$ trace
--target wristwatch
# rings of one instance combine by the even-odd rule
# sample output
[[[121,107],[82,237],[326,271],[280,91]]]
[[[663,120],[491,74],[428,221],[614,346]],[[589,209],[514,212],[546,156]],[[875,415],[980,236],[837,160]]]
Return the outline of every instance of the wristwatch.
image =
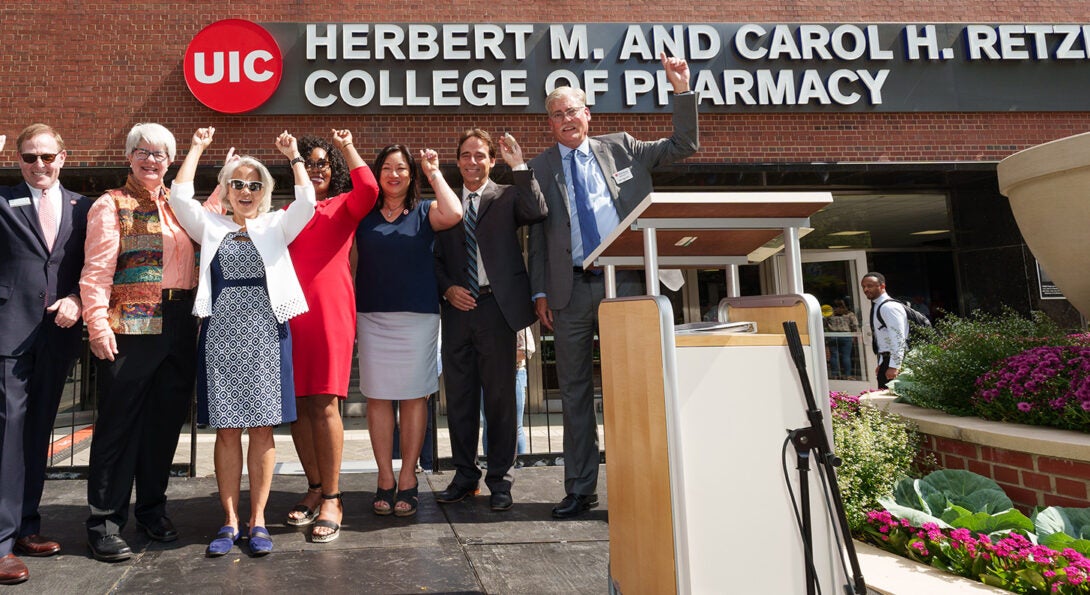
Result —
[[[294,164],[299,163],[305,163],[306,160],[301,156],[297,156],[297,157],[290,160],[290,166],[294,167]]]

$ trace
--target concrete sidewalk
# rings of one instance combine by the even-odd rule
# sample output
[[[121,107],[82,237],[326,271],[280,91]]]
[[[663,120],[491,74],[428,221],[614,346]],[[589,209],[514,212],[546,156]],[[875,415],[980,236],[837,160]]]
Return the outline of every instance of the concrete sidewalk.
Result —
[[[414,518],[378,517],[371,512],[376,474],[345,474],[342,478],[345,512],[341,537],[330,544],[311,544],[306,530],[285,525],[282,519],[306,487],[304,478],[276,476],[266,514],[276,550],[266,558],[250,558],[244,543],[224,558],[205,559],[205,547],[223,522],[214,478],[171,479],[168,510],[182,537],[169,545],[151,542],[131,522],[122,533],[136,554],[130,561],[111,564],[92,560],[85,544],[86,482],[79,480],[47,481],[42,509],[44,533],[62,542],[62,554],[49,558],[23,558],[30,570],[30,581],[10,588],[10,593],[236,593],[327,592],[400,593],[605,593],[608,579],[608,533],[604,467],[600,487],[601,506],[574,520],[553,521],[549,511],[563,493],[563,470],[560,466],[519,469],[513,489],[515,508],[502,514],[489,511],[487,493],[453,505],[438,505],[432,492],[444,489],[452,474],[420,475],[420,511]],[[241,514],[248,517],[245,491]]]

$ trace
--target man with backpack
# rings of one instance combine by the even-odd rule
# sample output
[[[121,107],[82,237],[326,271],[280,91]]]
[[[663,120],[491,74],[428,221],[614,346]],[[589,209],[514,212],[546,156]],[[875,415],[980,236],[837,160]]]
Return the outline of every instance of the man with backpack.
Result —
[[[883,274],[876,272],[868,272],[861,280],[862,291],[871,302],[870,321],[872,332],[872,349],[878,357],[878,365],[876,372],[879,390],[887,388],[887,383],[897,377],[904,356],[907,349],[907,341],[909,329],[907,308],[900,302],[890,297],[886,292],[886,282]]]

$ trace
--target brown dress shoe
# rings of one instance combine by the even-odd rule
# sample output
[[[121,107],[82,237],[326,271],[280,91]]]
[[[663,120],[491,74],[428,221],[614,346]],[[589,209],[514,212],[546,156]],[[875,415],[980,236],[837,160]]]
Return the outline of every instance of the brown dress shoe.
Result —
[[[35,534],[19,538],[15,542],[14,547],[14,551],[22,555],[34,557],[47,557],[59,553],[61,547],[59,543],[40,535]]]
[[[29,576],[28,570],[25,564],[17,557],[12,553],[0,558],[0,584],[15,584],[23,582],[27,580]]]

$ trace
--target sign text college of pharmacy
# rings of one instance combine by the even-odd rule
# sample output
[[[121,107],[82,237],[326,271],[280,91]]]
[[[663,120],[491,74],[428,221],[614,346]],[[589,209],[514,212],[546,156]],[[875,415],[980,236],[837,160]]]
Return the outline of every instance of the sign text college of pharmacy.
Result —
[[[681,24],[514,24],[254,23],[230,19],[211,24],[194,37],[183,60],[187,83],[196,98],[218,112],[271,114],[430,113],[543,113],[546,93],[558,85],[582,87],[595,112],[659,112],[669,101],[670,88],[657,57],[661,53],[687,58],[702,112],[753,112],[1078,111],[1090,110],[1090,24],[777,24],[773,23]]]

